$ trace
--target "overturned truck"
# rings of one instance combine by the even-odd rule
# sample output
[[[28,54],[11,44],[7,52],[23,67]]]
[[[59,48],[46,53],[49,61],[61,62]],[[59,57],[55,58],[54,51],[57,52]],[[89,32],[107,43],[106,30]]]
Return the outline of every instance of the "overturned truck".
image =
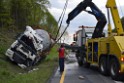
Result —
[[[30,26],[26,26],[26,29],[17,39],[10,47],[11,48],[8,48],[5,54],[5,55],[9,57],[10,60],[18,64],[21,68],[25,68],[30,67],[36,64],[37,62],[46,57],[46,53],[50,50],[51,46],[54,42],[53,41],[50,37],[48,33],[44,30],[40,29],[33,30]]]

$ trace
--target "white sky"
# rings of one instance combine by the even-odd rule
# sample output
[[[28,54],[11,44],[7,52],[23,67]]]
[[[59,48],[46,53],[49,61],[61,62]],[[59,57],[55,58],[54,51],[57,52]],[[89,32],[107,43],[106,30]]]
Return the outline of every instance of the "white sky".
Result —
[[[68,30],[67,30],[70,35],[74,34],[76,30],[77,31],[78,30],[78,26],[84,25],[89,26],[95,26],[97,21],[96,21],[95,17],[87,13],[83,12],[81,13],[77,16],[70,22],[70,26],[69,26]],[[55,18],[57,20],[57,22],[60,16],[66,1],[67,0],[50,0],[51,6],[49,9],[49,10]],[[61,25],[66,26],[66,21],[68,17],[69,12],[70,12],[82,1],[84,0],[69,0],[68,5],[65,16],[63,22],[63,24]],[[92,2],[94,2],[101,11],[106,15],[107,15],[106,8],[105,9],[106,1],[108,0],[92,0]],[[120,15],[120,17],[124,16],[124,0],[116,0],[119,11]],[[107,29],[107,26],[104,28]],[[106,17],[107,19],[107,16]]]

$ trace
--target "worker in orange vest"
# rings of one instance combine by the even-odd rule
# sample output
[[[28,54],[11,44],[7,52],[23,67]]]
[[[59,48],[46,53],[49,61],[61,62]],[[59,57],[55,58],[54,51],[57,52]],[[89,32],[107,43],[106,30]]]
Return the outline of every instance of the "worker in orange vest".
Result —
[[[59,62],[60,72],[63,72],[64,70],[64,59],[65,49],[63,43],[58,50],[59,54]]]

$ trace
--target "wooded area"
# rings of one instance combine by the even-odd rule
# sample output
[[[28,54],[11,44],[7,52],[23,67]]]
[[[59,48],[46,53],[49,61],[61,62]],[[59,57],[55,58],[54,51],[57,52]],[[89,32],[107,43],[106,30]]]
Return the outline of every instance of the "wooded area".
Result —
[[[39,27],[46,30],[50,33],[52,34],[56,29],[57,31],[56,27],[57,29],[57,23],[53,16],[50,13],[47,8],[48,7],[50,6],[50,2],[47,0],[0,0],[0,28],[7,28],[11,29],[13,27],[20,29],[25,29],[25,26],[28,25],[29,25],[33,27]]]
[[[57,46],[54,46],[51,50],[49,54],[50,55],[47,55],[46,59],[43,60],[38,63],[35,67],[39,69],[38,70],[34,72],[30,73],[27,72],[30,70],[26,69],[22,69],[9,60],[5,55],[5,54],[7,50],[10,46],[18,37],[18,35],[24,31],[27,25],[31,26],[36,29],[36,28],[40,28],[46,30],[54,37],[57,34],[55,34],[58,27],[58,25],[56,21],[53,16],[52,16],[48,10],[48,7],[50,7],[50,2],[47,0],[0,0],[0,83],[18,83],[46,83],[52,74],[54,69],[57,65],[57,57],[58,59],[56,48],[57,50]]]

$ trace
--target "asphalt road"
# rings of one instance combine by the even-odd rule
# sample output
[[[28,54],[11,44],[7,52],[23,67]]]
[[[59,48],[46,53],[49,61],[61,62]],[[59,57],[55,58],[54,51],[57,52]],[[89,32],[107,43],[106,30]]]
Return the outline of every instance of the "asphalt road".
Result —
[[[124,82],[120,81],[116,81],[112,80],[110,76],[104,76],[99,73],[101,72],[99,72],[97,67],[93,66],[92,66],[89,68],[79,67],[77,63],[77,61],[75,57],[75,54],[73,53],[69,53],[69,57],[66,59],[65,66],[65,70],[61,75],[59,72],[59,68],[57,69],[55,73],[51,79],[50,83],[124,83]]]

